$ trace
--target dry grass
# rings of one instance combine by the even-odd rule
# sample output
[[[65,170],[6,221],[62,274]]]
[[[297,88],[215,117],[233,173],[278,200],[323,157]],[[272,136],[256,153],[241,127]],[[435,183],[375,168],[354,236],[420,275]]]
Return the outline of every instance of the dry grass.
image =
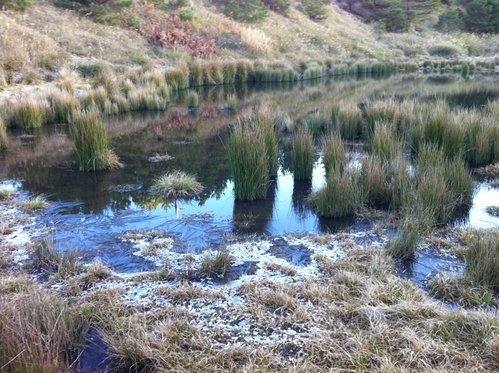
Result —
[[[23,201],[17,203],[16,206],[20,209],[24,211],[30,212],[42,210],[46,209],[50,206],[45,196],[41,195],[37,196],[31,197],[30,199]]]
[[[106,266],[99,260],[97,260],[90,265],[87,269],[86,272],[79,276],[71,278],[68,283],[68,295],[77,295],[86,290],[96,283],[102,281],[111,277],[112,273],[110,269]]]

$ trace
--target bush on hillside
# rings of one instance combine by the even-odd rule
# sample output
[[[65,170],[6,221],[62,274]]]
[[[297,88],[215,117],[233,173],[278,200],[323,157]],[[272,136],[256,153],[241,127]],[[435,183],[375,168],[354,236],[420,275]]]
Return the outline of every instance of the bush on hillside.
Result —
[[[327,18],[326,10],[325,5],[323,0],[302,0],[302,7],[303,11],[310,19],[315,20],[323,20]]]
[[[0,0],[0,10],[3,8],[21,11],[25,10],[28,7],[32,4],[32,0]]]
[[[452,8],[454,9],[449,9],[444,12],[440,14],[438,23],[435,28],[445,32],[460,31],[464,29],[465,25],[464,14],[461,9],[457,8]]]
[[[260,0],[250,0],[246,1],[238,0],[224,0],[223,3],[223,10],[224,14],[233,19],[244,22],[256,22],[262,20],[268,16],[268,10],[264,3]]]
[[[486,33],[499,33],[499,0],[462,0],[466,11],[465,24],[466,30],[473,32]]]

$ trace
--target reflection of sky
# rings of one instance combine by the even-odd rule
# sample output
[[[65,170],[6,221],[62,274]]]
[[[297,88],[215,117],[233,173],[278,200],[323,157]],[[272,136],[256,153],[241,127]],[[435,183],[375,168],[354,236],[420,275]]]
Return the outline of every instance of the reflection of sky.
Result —
[[[465,224],[475,228],[490,228],[499,227],[499,217],[493,216],[486,212],[487,207],[494,206],[499,206],[499,188],[494,188],[489,184],[482,184],[475,188],[475,192],[473,200],[473,204],[469,212],[468,218]]]

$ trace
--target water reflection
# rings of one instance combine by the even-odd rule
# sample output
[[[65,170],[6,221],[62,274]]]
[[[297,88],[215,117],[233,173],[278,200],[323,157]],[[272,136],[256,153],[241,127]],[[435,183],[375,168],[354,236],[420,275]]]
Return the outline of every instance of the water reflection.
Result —
[[[106,124],[113,148],[126,166],[114,172],[92,173],[79,173],[73,160],[73,145],[66,126],[53,126],[30,132],[10,131],[10,147],[7,153],[0,155],[0,179],[19,179],[23,190],[36,194],[45,193],[52,203],[52,208],[41,214],[41,224],[53,226],[55,238],[62,247],[80,247],[90,257],[98,255],[121,270],[142,269],[147,263],[132,255],[130,247],[122,243],[118,238],[124,231],[160,229],[177,236],[175,249],[195,251],[220,244],[229,233],[280,234],[290,232],[334,232],[347,228],[361,229],[363,223],[352,218],[334,220],[318,218],[307,201],[309,194],[325,185],[325,175],[320,156],[315,164],[312,183],[293,181],[291,158],[291,135],[280,135],[279,175],[270,187],[266,199],[253,202],[235,201],[225,145],[229,135],[229,125],[235,117],[224,109],[228,95],[236,94],[241,115],[248,113],[257,103],[266,103],[289,115],[295,120],[317,109],[348,98],[359,100],[387,96],[408,97],[416,94],[433,99],[437,95],[448,97],[454,104],[466,105],[470,95],[475,95],[474,104],[486,103],[486,97],[497,97],[498,88],[486,78],[485,82],[464,80],[458,77],[438,84],[429,83],[423,75],[410,75],[381,80],[372,79],[315,81],[274,85],[206,87],[200,90],[201,105],[196,111],[186,109],[182,92],[175,98],[179,104],[164,112],[130,114],[110,118]],[[203,194],[181,205],[180,219],[176,219],[172,203],[150,193],[152,182],[164,173],[177,169],[194,174],[204,186]],[[480,186],[475,195],[474,204],[463,223],[475,226],[499,226],[499,219],[485,213],[486,204],[499,200],[497,189]],[[358,163],[365,150],[362,146],[350,146],[349,151],[353,165]],[[152,155],[159,155],[158,161],[151,161]]]

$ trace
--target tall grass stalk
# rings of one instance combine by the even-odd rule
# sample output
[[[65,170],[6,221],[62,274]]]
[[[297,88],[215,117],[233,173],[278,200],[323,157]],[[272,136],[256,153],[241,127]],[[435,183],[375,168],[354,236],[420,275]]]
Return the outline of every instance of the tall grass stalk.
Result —
[[[253,127],[254,125],[257,130],[261,132],[265,143],[265,152],[267,159],[268,167],[268,171],[270,176],[276,176],[278,169],[278,156],[279,158],[278,142],[274,126],[274,119],[268,108],[261,108],[258,112],[254,114],[254,118],[249,119],[254,121]]]
[[[294,180],[311,180],[313,171],[314,159],[314,142],[313,137],[310,131],[307,127],[301,127],[297,132],[293,140],[292,154],[294,175]]]
[[[361,175],[360,179],[361,185],[364,191],[363,194],[366,205],[374,207],[385,207],[390,204],[392,191],[387,178],[388,174],[383,160],[379,157],[374,156],[364,159],[362,163]]]
[[[249,200],[262,199],[266,197],[269,182],[268,159],[267,159],[265,142],[262,132],[257,130],[251,124],[240,121],[233,127],[233,132],[228,144],[229,161],[234,183],[234,192],[236,199],[243,200]]]
[[[111,169],[119,167],[118,158],[110,148],[107,135],[102,121],[96,113],[86,112],[79,112],[74,114],[72,131],[75,147],[75,151],[78,164],[81,171],[93,171]]]

